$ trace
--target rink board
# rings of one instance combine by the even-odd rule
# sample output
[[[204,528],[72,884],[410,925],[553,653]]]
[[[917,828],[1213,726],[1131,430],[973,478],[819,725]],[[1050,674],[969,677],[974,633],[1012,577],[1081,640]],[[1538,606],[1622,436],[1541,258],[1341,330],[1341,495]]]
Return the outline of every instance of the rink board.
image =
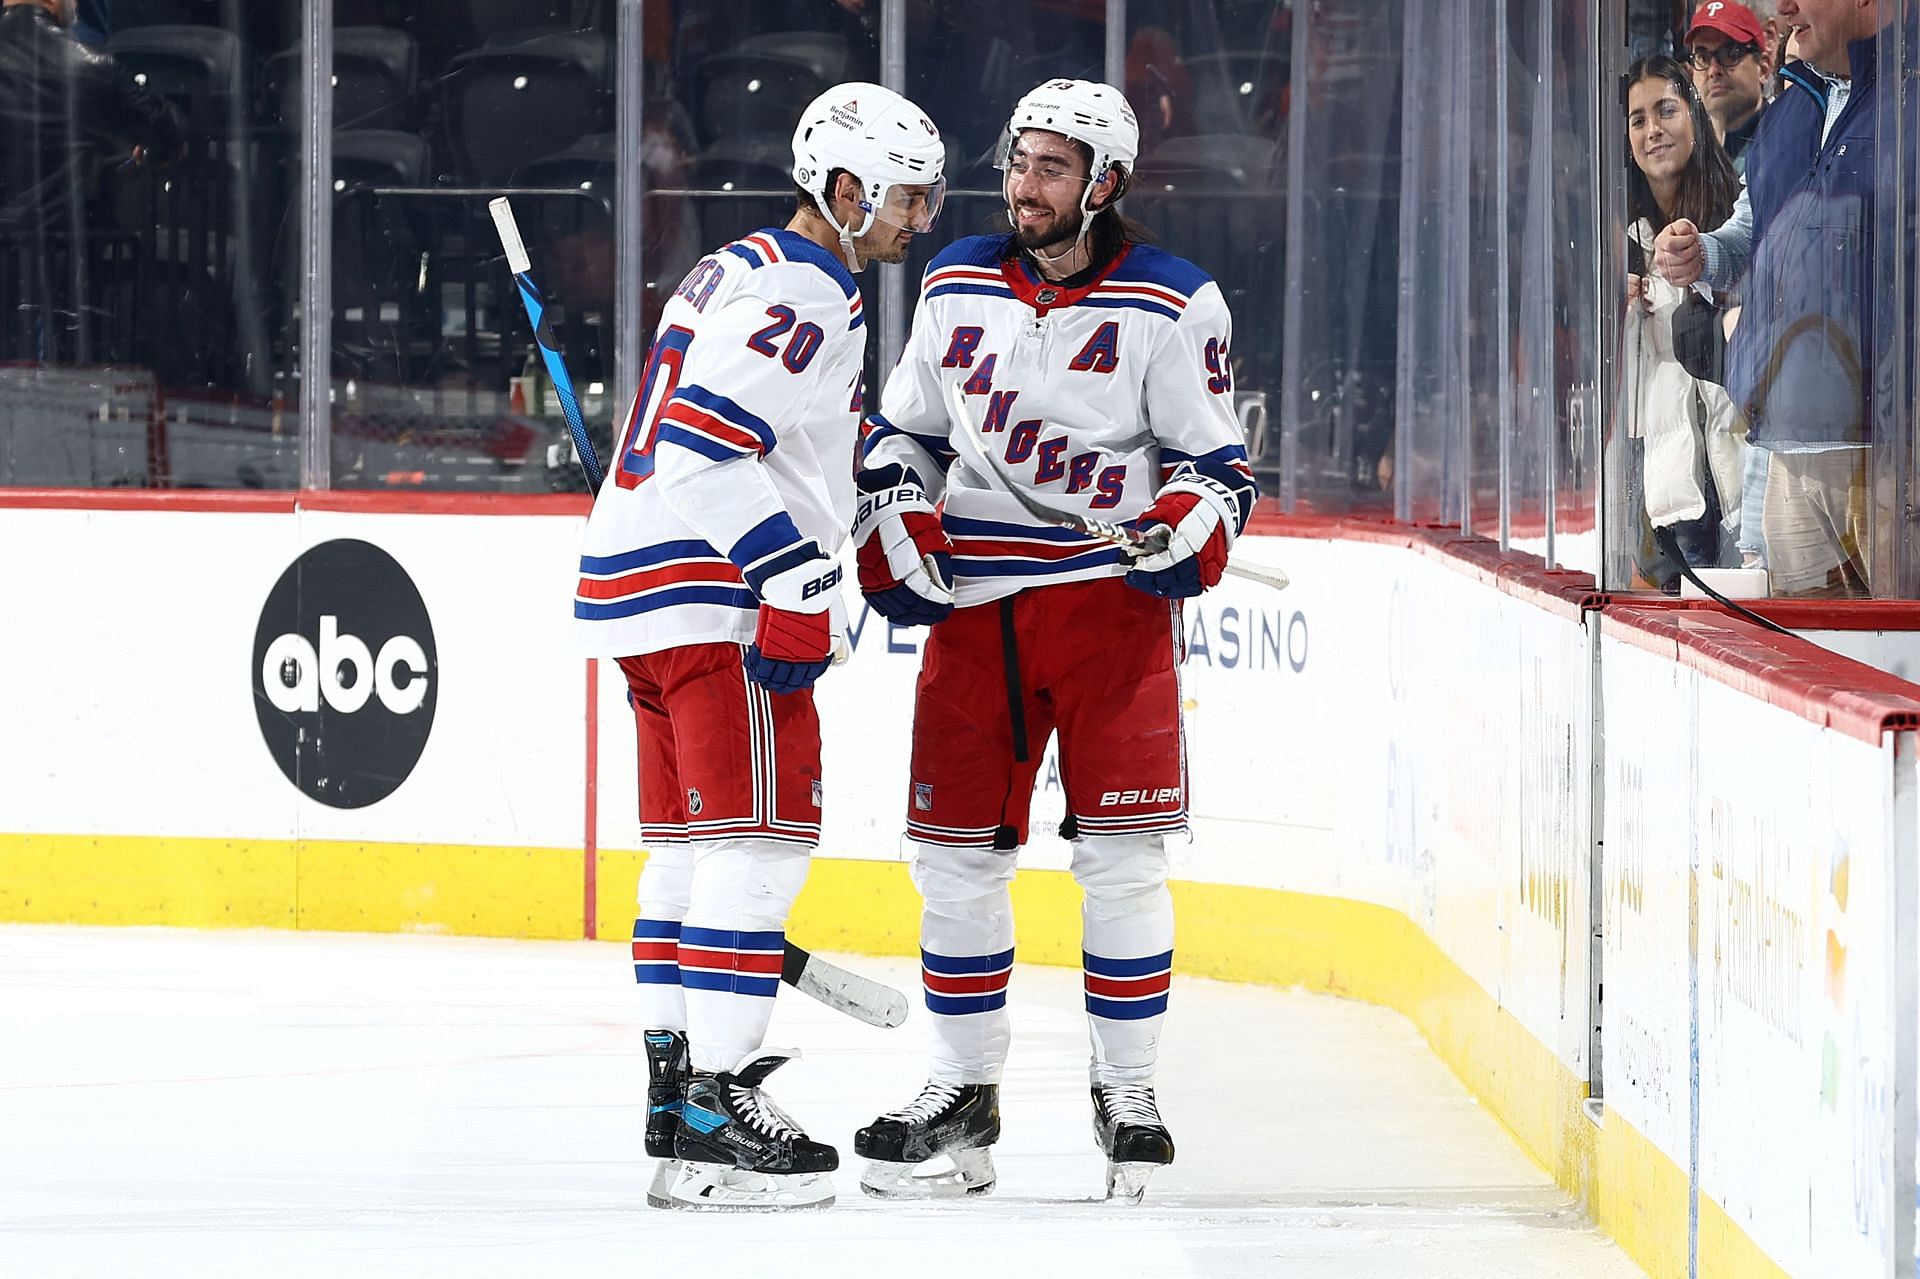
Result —
[[[1446,532],[1281,520],[1236,553],[1285,568],[1296,584],[1283,594],[1233,579],[1188,608],[1184,671],[1195,838],[1172,847],[1184,972],[1342,993],[1401,1009],[1514,1136],[1656,1275],[1897,1274],[1912,1247],[1913,1133],[1915,958],[1893,921],[1915,919],[1916,797],[1910,688],[1817,650],[1602,602],[1587,582]],[[423,514],[361,509],[340,497],[170,510],[123,498],[93,507],[0,507],[0,539],[62,553],[5,557],[0,641],[17,673],[0,732],[0,920],[621,937],[640,866],[631,724],[616,668],[563,657],[580,508]],[[270,710],[269,600],[296,558],[345,539],[373,543],[400,567],[432,625],[431,722],[408,710],[406,674],[359,710],[312,723],[316,740],[368,742],[397,785],[380,800],[348,808],[303,793],[269,743],[292,740]],[[861,614],[851,663],[821,683],[826,783],[823,852],[793,920],[795,937],[818,947],[914,954],[918,912],[899,834],[908,800],[909,715],[922,635]],[[1077,963],[1078,900],[1055,829],[1065,808],[1050,747],[1016,892],[1022,960]],[[383,604],[352,593],[314,606],[341,636],[382,635]],[[343,747],[304,767],[305,780],[342,765]],[[1597,1071],[1605,1102],[1591,1119],[1584,1106]],[[105,587],[71,565],[113,564]],[[1608,996],[1595,1036],[1595,978]]]

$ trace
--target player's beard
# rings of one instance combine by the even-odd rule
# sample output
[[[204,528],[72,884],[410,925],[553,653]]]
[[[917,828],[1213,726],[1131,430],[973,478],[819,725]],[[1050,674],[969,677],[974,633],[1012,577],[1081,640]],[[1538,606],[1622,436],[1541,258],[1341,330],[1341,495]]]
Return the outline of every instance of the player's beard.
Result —
[[[854,242],[861,261],[894,264],[905,262],[913,237],[913,233],[902,233],[899,229],[876,219],[874,228]]]
[[[1069,247],[1077,241],[1084,216],[1077,208],[1065,214],[1056,214],[1049,220],[1030,226],[1022,226],[1011,207],[1009,213],[1016,245],[1023,250],[1043,256],[1054,256],[1060,249]]]

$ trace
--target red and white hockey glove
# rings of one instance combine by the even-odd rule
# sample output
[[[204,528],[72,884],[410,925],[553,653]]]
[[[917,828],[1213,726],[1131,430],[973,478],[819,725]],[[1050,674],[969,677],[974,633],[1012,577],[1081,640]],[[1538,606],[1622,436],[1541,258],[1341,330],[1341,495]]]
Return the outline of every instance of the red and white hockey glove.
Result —
[[[846,620],[840,593],[841,568],[810,541],[801,550],[811,552],[785,568],[752,582],[760,598],[755,638],[744,657],[747,677],[774,693],[788,693],[810,688],[845,648]]]
[[[1163,548],[1137,559],[1125,579],[1129,585],[1161,598],[1185,598],[1195,596],[1218,583],[1223,575],[1231,543],[1238,531],[1239,508],[1231,488],[1185,464],[1163,485],[1152,504],[1135,520],[1135,526],[1152,534],[1157,525],[1165,539]]]
[[[875,611],[897,624],[926,626],[944,620],[953,610],[952,545],[915,472],[896,464],[861,471],[857,477],[858,503],[852,536],[857,549],[857,571],[860,588]]]

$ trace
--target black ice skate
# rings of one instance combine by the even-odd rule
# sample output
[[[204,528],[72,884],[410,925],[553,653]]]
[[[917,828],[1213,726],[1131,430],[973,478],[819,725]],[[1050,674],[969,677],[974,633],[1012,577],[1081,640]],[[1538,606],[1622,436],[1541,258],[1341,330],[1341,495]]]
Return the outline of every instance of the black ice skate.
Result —
[[[683,1167],[670,1192],[674,1207],[719,1209],[781,1209],[826,1207],[834,1201],[830,1173],[839,1166],[835,1148],[812,1140],[759,1088],[764,1078],[795,1054],[761,1049],[731,1072],[693,1074],[686,1091],[674,1150]]]
[[[870,1161],[861,1178],[862,1191],[873,1197],[938,1198],[990,1194],[996,1181],[990,1148],[1000,1137],[997,1084],[960,1085],[929,1082],[918,1096],[906,1106],[882,1115],[855,1134],[854,1151]]]
[[[649,1069],[648,1106],[645,1129],[645,1152],[658,1161],[647,1195],[648,1204],[655,1207],[671,1207],[670,1190],[680,1171],[674,1147],[685,1092],[690,1074],[687,1039],[683,1031],[657,1029],[646,1031],[644,1037]]]
[[[1139,1203],[1154,1169],[1174,1162],[1175,1147],[1169,1132],[1158,1112],[1152,1085],[1147,1083],[1120,1083],[1092,1086],[1096,1143],[1107,1157],[1107,1198]]]

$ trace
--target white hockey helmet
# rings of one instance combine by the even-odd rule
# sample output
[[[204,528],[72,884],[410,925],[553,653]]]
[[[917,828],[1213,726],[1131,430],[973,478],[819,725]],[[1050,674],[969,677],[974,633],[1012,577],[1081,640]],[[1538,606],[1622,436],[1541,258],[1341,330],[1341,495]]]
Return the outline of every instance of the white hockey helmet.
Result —
[[[1063,135],[1088,147],[1092,153],[1088,181],[1079,206],[1084,217],[1095,186],[1117,165],[1129,178],[1139,151],[1139,128],[1135,114],[1122,92],[1108,84],[1078,79],[1053,79],[1034,88],[1017,103],[1007,125],[996,164],[1004,171],[1020,134],[1027,129],[1042,129]]]
[[[849,267],[858,270],[852,242],[869,230],[876,219],[917,233],[930,230],[943,202],[945,148],[938,131],[926,114],[902,95],[870,82],[845,82],[827,90],[803,110],[793,137],[794,181],[812,196],[818,210],[838,230]],[[841,224],[832,214],[827,179],[835,168],[846,170],[861,183],[863,219],[858,226]]]

